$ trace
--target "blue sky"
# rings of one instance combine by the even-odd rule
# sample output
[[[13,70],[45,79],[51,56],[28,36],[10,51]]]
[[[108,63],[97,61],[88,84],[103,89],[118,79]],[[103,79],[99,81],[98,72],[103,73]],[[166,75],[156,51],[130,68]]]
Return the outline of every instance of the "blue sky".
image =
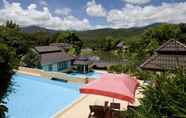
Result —
[[[82,30],[102,28],[108,27],[115,28],[122,28],[139,27],[159,22],[177,23],[186,22],[186,0],[0,0],[0,15],[5,17],[0,17],[0,24],[4,24],[8,20],[12,20],[22,26],[36,25],[52,29],[67,30]]]

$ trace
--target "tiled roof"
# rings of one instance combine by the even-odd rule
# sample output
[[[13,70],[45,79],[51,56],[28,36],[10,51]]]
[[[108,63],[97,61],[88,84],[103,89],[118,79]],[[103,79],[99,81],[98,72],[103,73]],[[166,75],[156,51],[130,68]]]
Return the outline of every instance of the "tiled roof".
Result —
[[[41,54],[41,64],[50,64],[66,61],[73,60],[74,58],[66,53],[64,52],[56,52],[52,53],[49,53]]]
[[[60,48],[59,48],[56,46],[38,46],[34,48],[40,53],[45,53],[56,52],[60,52],[61,51]]]
[[[144,62],[140,67],[144,69],[151,70],[174,70],[179,67],[182,67],[185,71],[186,69],[186,55],[167,55],[161,54],[158,54],[154,55]]]
[[[157,49],[155,54],[144,62],[144,63],[140,65],[141,68],[149,70],[174,70],[179,67],[184,68],[182,69],[186,70],[186,46],[183,44],[175,40],[170,40],[168,41],[162,45]]]
[[[51,43],[50,46],[55,46],[63,48],[71,48],[73,46],[71,44],[65,43]]]
[[[76,58],[76,60],[74,62],[75,65],[89,65],[93,63],[94,62],[90,61],[88,57],[80,57]]]
[[[186,53],[186,46],[183,44],[173,39],[172,39],[168,41],[159,47],[156,51],[159,52],[169,52],[174,51],[172,52],[177,51],[178,52],[179,51],[183,52],[184,50]]]

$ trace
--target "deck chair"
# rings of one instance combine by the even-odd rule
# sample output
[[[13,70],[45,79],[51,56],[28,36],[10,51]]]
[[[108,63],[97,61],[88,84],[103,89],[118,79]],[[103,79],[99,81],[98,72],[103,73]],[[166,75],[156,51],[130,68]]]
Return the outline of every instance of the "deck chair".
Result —
[[[104,114],[105,112],[104,113],[104,109],[105,111],[104,106],[96,105],[91,105],[89,106],[90,110],[89,118],[104,118]]]
[[[116,110],[120,110],[120,103],[111,103],[110,106],[110,108]]]
[[[112,118],[121,118],[120,104],[121,103],[112,103],[110,104],[111,114]]]
[[[121,118],[122,116],[121,112],[122,113],[120,110],[116,110],[112,109],[111,111],[111,115],[112,117],[110,118]]]

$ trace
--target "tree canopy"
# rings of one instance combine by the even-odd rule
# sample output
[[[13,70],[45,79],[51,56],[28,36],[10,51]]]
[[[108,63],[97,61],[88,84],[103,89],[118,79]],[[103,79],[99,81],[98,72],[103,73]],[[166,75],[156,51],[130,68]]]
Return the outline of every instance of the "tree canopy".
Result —
[[[7,46],[6,44],[0,43],[0,69],[1,67],[0,76],[0,103],[2,103],[4,98],[6,97],[11,90],[11,77],[13,73],[12,69],[16,68],[18,64],[18,60],[17,58],[15,49],[12,48]],[[7,108],[5,106],[1,105],[0,106],[0,117],[3,118],[5,117],[5,113],[3,112],[7,112]]]

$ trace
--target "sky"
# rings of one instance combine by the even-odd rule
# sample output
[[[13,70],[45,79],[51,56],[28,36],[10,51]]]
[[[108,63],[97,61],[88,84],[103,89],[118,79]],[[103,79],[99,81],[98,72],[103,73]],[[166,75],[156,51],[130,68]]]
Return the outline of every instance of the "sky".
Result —
[[[7,20],[11,20],[23,27],[26,26],[38,26],[56,30],[86,30],[104,28],[123,28],[140,27],[148,25],[155,23],[159,23],[163,22],[176,24],[179,23],[186,23],[186,0],[0,0],[0,24],[4,24]]]

